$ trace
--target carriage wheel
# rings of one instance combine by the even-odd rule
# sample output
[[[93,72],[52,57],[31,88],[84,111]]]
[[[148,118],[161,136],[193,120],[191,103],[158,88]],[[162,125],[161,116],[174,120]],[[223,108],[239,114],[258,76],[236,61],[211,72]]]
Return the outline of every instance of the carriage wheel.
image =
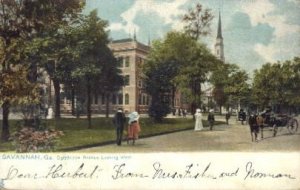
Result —
[[[273,137],[275,137],[277,133],[278,129],[278,127],[275,123],[273,126]]]
[[[289,124],[288,127],[289,132],[292,134],[296,133],[296,132],[298,128],[298,121],[296,119],[292,119]]]

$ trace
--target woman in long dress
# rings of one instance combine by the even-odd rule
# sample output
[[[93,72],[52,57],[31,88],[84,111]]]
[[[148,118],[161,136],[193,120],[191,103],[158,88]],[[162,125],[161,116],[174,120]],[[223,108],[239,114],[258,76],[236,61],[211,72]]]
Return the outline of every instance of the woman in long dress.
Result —
[[[195,126],[194,130],[197,131],[199,131],[203,129],[202,118],[202,114],[200,109],[196,109],[195,118],[196,119]]]
[[[141,130],[139,123],[139,114],[136,112],[131,112],[133,113],[129,114],[129,120],[128,125],[129,123],[128,130],[127,144],[129,144],[129,140],[132,140],[132,144],[134,145],[136,140],[138,139],[138,135]]]

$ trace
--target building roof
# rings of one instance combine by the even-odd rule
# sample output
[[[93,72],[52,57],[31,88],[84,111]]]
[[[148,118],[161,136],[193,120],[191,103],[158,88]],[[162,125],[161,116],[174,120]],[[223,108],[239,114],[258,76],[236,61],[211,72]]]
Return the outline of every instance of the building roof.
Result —
[[[131,38],[127,38],[123,39],[115,40],[111,41],[111,43],[120,43],[127,42],[131,42],[134,40]]]

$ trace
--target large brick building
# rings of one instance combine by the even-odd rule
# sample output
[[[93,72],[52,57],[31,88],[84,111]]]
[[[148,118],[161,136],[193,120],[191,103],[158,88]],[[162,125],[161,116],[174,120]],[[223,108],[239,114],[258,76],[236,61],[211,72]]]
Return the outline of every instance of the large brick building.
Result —
[[[124,80],[124,85],[120,91],[112,95],[109,100],[110,110],[114,112],[120,107],[126,112],[139,111],[137,112],[143,113],[147,112],[150,101],[150,97],[145,92],[143,83],[142,78],[142,66],[145,62],[150,49],[150,47],[137,41],[136,38],[127,38],[129,39],[116,40],[111,42],[108,46],[113,52],[118,61],[119,68],[121,69]],[[95,112],[99,112],[101,113],[105,112],[106,107],[105,102],[105,97],[100,94],[99,93],[98,97],[94,97],[94,99],[92,107]]]

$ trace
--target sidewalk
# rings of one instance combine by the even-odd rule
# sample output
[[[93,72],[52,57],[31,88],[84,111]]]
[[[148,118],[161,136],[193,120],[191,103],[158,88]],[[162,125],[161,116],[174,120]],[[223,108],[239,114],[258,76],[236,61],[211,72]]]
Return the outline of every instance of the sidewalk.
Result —
[[[299,131],[293,135],[289,135],[286,128],[281,129],[276,137],[272,137],[272,131],[268,130],[263,131],[265,138],[257,142],[251,142],[250,130],[248,125],[242,125],[234,119],[230,119],[230,125],[221,125],[215,126],[213,131],[209,131],[207,127],[202,131],[198,131],[190,130],[152,137],[137,140],[136,145],[129,145],[124,141],[121,147],[114,144],[79,150],[75,152],[178,152],[213,151],[241,151],[245,152],[254,151],[300,151],[300,145],[299,147],[300,137]]]

